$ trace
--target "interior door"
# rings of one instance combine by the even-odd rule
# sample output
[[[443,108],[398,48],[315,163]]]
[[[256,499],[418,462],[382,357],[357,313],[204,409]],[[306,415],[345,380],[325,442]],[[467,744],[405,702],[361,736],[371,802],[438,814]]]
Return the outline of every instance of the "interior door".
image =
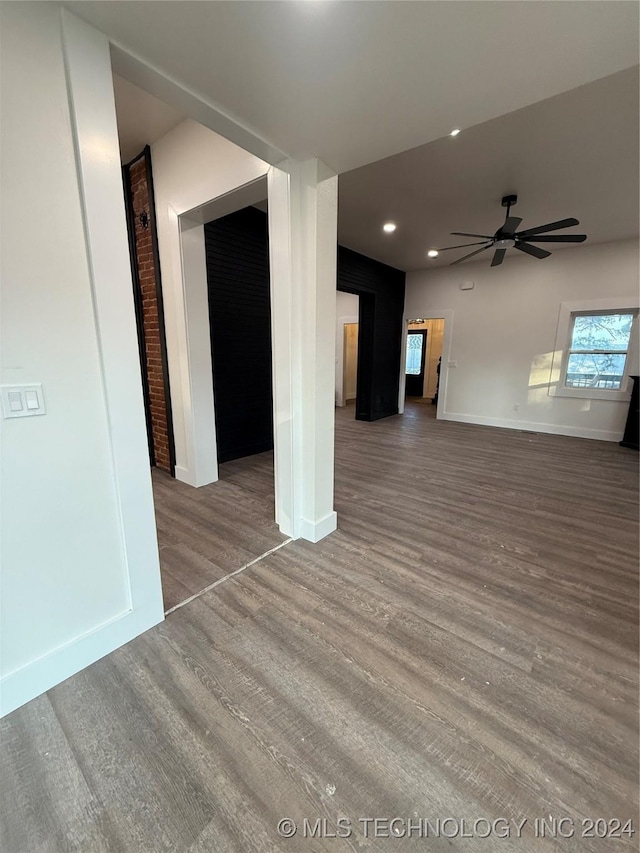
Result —
[[[408,397],[422,397],[424,392],[425,365],[427,330],[409,330],[407,337],[406,362],[406,376],[405,395]]]

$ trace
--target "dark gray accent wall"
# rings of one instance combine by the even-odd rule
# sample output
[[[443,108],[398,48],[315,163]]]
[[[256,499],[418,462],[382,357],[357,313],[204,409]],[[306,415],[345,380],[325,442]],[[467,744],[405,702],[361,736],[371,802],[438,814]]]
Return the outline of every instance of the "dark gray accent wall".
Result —
[[[398,403],[406,273],[348,249],[338,246],[337,290],[358,294],[360,299],[358,354],[358,387],[356,403],[356,419],[371,421],[398,413]]]
[[[218,461],[222,462],[272,449],[273,444],[270,301],[267,215],[251,206],[205,225],[205,236],[218,453]],[[398,402],[405,282],[405,273],[339,245],[337,267],[337,289],[360,296],[356,419],[371,421],[398,413]]]
[[[205,237],[218,454],[218,461],[223,462],[273,449],[270,291],[267,214],[252,207],[249,207],[204,225]]]

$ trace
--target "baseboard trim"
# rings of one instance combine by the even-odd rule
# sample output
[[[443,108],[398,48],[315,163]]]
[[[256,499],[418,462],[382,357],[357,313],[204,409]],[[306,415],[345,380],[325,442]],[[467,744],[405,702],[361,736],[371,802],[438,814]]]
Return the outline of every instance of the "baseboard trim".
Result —
[[[184,483],[189,485],[193,485],[191,474],[190,470],[176,464],[174,470],[174,475],[177,480]]]
[[[337,529],[337,513],[333,511],[320,521],[314,522],[303,519],[301,526],[301,537],[310,542],[316,543]]]
[[[190,469],[185,468],[181,466],[176,465],[174,471],[174,475],[177,480],[193,487],[198,488],[218,481],[217,468],[215,475],[211,475],[202,482],[198,482],[195,478],[194,472]]]
[[[43,656],[4,676],[0,681],[0,717],[5,716],[123,645],[164,620],[163,607],[150,606],[146,608],[126,611],[85,634],[74,638]]]
[[[522,431],[534,432],[614,442],[619,442],[622,437],[622,431],[588,429],[570,426],[496,418],[490,418],[473,415],[445,412],[438,417],[443,420]]]

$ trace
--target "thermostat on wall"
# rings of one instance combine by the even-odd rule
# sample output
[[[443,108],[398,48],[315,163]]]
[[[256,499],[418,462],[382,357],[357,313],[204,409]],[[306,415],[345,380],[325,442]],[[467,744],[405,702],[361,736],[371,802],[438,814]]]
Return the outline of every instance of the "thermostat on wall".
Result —
[[[474,288],[474,281],[462,281],[460,285],[460,289],[463,290],[470,290]]]

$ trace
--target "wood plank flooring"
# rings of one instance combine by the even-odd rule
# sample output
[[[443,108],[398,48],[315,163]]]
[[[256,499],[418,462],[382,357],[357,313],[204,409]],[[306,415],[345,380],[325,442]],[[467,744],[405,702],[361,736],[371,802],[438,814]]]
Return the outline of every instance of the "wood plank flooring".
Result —
[[[264,453],[219,465],[219,482],[196,489],[177,481],[158,469],[153,469],[153,485],[165,611],[169,609],[285,541],[274,520],[274,482],[272,453]]]
[[[277,851],[544,851],[602,853],[637,849],[638,529],[637,454],[612,444],[435,421],[431,407],[415,404],[403,416],[372,423],[354,422],[352,409],[337,410],[337,505],[340,529],[319,544],[292,543],[169,616],[164,623],[0,722],[2,853],[183,851],[206,853]],[[581,838],[584,818],[634,819],[635,837]],[[566,817],[562,838],[536,837],[534,820]],[[487,839],[480,819],[528,821],[503,838],[501,822]],[[286,816],[299,823],[293,839],[279,838],[276,824]],[[400,817],[394,826],[401,837],[359,819]],[[204,545],[185,535],[191,510],[184,508],[182,544],[200,554]],[[420,819],[442,820],[440,837],[426,837]],[[352,820],[351,837],[333,838],[338,818]],[[304,837],[304,819],[327,819],[313,837]],[[160,507],[161,535],[171,537],[171,525]],[[215,509],[214,489],[204,501]],[[236,477],[249,477],[249,463]]]

